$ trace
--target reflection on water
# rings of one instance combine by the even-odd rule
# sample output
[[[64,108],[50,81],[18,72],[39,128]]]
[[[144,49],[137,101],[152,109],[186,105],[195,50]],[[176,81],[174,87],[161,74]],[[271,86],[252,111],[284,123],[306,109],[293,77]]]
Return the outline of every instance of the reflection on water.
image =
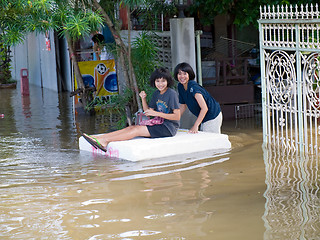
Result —
[[[109,179],[111,181],[139,179],[156,176],[171,174],[177,172],[188,171],[193,169],[202,168],[211,165],[223,162],[229,160],[228,153],[219,154],[218,152],[213,152],[205,154],[201,158],[200,154],[190,156],[186,159],[182,157],[182,160],[177,157],[173,160],[172,157],[164,158],[159,160],[147,161],[136,162],[128,164],[126,163],[118,166],[117,168],[124,171],[130,175],[124,176],[123,171],[121,171],[121,176]],[[207,157],[211,155],[211,159]]]
[[[319,158],[315,156],[304,157],[291,154],[280,153],[269,149],[265,151],[264,157],[266,168],[266,179],[267,189],[265,193],[266,203],[264,218],[266,228],[265,239],[319,239],[320,229],[320,208],[319,210],[320,203]]]
[[[316,239],[320,232],[318,220],[319,216],[319,183],[318,160],[314,159],[298,160],[293,156],[279,157],[271,153],[263,153],[261,146],[262,131],[255,121],[224,122],[222,131],[229,135],[233,148],[230,152],[212,152],[209,157],[204,158],[200,154],[190,155],[186,160],[175,157],[159,160],[132,162],[98,156],[78,151],[78,138],[81,131],[92,133],[99,133],[111,130],[110,119],[103,115],[89,116],[73,109],[72,99],[67,94],[60,94],[30,86],[30,96],[21,96],[19,89],[0,91],[0,113],[5,115],[0,120],[0,239],[200,239],[244,239],[248,240],[267,239]]]

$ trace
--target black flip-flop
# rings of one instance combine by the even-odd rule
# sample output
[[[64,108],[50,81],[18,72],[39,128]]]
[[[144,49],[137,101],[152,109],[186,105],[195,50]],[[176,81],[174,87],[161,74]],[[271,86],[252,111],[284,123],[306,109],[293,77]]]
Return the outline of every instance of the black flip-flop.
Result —
[[[107,152],[106,148],[103,147],[98,141],[98,140],[84,133],[82,133],[82,135],[86,141],[88,141],[91,145],[97,149],[98,147],[101,150],[105,152]]]

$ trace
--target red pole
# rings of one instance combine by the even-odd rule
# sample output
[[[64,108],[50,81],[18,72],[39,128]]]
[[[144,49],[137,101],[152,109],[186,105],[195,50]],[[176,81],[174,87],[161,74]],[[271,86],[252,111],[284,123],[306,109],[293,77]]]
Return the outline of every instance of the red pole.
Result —
[[[24,95],[29,95],[29,84],[28,73],[28,69],[23,68],[23,69],[20,70],[21,82],[21,94]]]

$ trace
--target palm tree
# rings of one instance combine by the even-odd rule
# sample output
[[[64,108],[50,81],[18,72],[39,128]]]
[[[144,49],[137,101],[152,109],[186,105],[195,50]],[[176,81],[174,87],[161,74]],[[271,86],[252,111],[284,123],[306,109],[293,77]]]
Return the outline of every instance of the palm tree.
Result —
[[[0,35],[0,39],[4,46],[7,47],[23,42],[28,33],[33,32],[43,33],[49,30],[55,30],[62,37],[66,37],[68,44],[70,55],[73,62],[75,75],[80,92],[81,97],[85,106],[90,94],[85,88],[75,55],[73,43],[84,36],[89,35],[92,31],[96,31],[103,24],[103,20],[99,13],[93,11],[86,6],[83,1],[48,0],[2,0],[0,3],[0,28],[3,34]]]
[[[75,75],[78,87],[77,91],[80,95],[83,101],[84,106],[86,106],[91,93],[85,88],[78,65],[74,48],[74,42],[83,37],[99,29],[103,23],[106,23],[114,37],[117,48],[117,53],[126,82],[127,88],[132,89],[135,97],[131,98],[135,101],[131,110],[137,108],[142,110],[137,81],[131,57],[131,53],[130,40],[128,46],[125,45],[121,38],[117,25],[117,20],[112,17],[113,16],[115,1],[111,0],[92,1],[86,0],[2,0],[0,3],[0,29],[6,34],[0,35],[0,39],[7,47],[22,42],[29,32],[39,32],[44,33],[45,31],[52,30],[58,32],[60,37],[65,37],[67,40],[70,56],[73,63]],[[121,4],[129,7],[136,7],[140,5],[159,1],[155,0],[120,0]],[[130,14],[128,9],[128,16]]]

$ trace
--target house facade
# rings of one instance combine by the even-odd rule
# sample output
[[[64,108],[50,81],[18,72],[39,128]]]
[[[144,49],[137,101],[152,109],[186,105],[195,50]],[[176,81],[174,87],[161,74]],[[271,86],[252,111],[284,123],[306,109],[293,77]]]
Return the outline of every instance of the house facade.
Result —
[[[182,51],[176,51],[177,42],[172,48],[172,39],[177,37],[177,31],[181,36],[187,28],[183,29],[175,28],[170,31],[161,31],[168,28],[168,21],[164,18],[161,29],[157,33],[158,37],[155,40],[159,47],[159,51],[158,56],[163,65],[172,70],[177,61],[188,61],[197,71],[197,66],[201,66],[202,84],[218,102],[221,104],[225,119],[231,119],[235,117],[234,110],[235,106],[241,104],[250,104],[255,102],[254,94],[256,86],[251,80],[250,69],[254,68],[248,62],[248,52],[255,47],[252,43],[237,39],[237,35],[243,36],[250,35],[256,35],[258,40],[258,31],[254,34],[246,34],[242,31],[238,31],[235,29],[230,30],[227,16],[218,16],[215,21],[213,29],[204,32],[200,36],[200,47],[201,51],[196,52],[197,47],[194,36],[189,52],[195,52],[189,56],[185,55],[179,56]],[[26,38],[25,42],[12,48],[12,78],[20,80],[20,70],[24,68],[28,69],[29,73],[29,83],[41,87],[53,90],[57,92],[74,90],[73,83],[73,69],[66,41],[67,40],[59,38],[55,32],[50,31],[46,34],[38,34],[32,33]],[[125,40],[128,30],[122,30],[121,35]],[[140,32],[132,29],[131,34],[133,37]],[[200,64],[195,62],[198,56],[200,56]],[[255,71],[260,72],[257,63]],[[121,76],[118,76],[119,82],[121,82]],[[93,50],[83,49],[88,52]],[[134,25],[132,28],[137,29]]]

